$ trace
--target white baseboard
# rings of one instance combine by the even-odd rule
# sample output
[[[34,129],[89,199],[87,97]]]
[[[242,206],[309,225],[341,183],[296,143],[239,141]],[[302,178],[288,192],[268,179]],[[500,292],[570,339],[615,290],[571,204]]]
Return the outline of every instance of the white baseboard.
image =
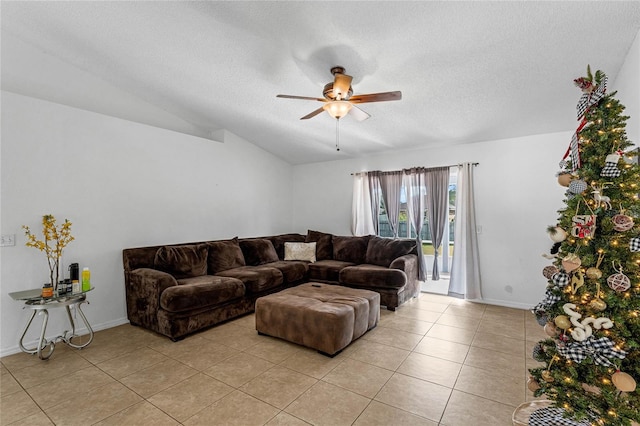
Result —
[[[126,318],[120,318],[120,319],[109,321],[95,325],[91,325],[94,332],[110,328],[129,323],[129,320]],[[22,352],[19,347],[17,341],[15,345],[8,348],[3,348],[0,352],[0,357],[11,355]],[[88,332],[86,327],[78,328],[76,329],[76,333],[80,335],[87,334]],[[25,347],[36,347],[36,340],[29,342],[25,342]],[[50,340],[58,336],[60,334],[52,334],[45,337]]]
[[[530,310],[532,309],[534,305],[517,302],[513,302],[500,300],[484,299],[480,300],[471,300],[471,301],[493,305],[506,307],[519,309]]]

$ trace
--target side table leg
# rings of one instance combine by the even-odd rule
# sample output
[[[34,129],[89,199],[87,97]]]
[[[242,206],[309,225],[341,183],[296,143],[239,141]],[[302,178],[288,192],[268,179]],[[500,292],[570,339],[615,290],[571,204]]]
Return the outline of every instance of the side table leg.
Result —
[[[33,354],[37,353],[39,349],[35,347],[31,349],[25,347],[23,342],[26,334],[33,320],[37,313],[37,311],[33,309],[30,319],[29,319],[25,328],[19,341],[19,346],[22,351],[26,353]]]
[[[55,348],[55,344],[53,341],[48,343],[44,336],[45,336],[48,319],[48,312],[45,308],[44,310],[34,310],[24,330],[19,342],[19,346],[22,351],[26,353],[33,354],[38,354],[39,359],[45,360],[49,358],[53,352]],[[43,312],[44,316],[40,337],[37,343],[37,347],[31,348],[26,348],[24,345],[24,339],[31,325],[33,320],[38,312]],[[51,345],[48,354],[43,354],[42,351],[47,345]]]
[[[46,329],[48,321],[48,317],[49,315],[47,309],[42,309],[41,311],[44,315],[41,332],[40,338],[38,342],[38,348],[37,352],[38,356],[41,360],[45,360],[49,358],[52,354],[55,348],[55,341],[47,342],[45,338]],[[48,354],[43,354],[42,351],[47,345],[49,342],[50,348]]]
[[[79,345],[72,343],[72,339],[76,336],[75,328],[75,324],[71,315],[69,306],[66,306],[68,316],[72,329],[71,333],[68,337],[66,333],[63,339],[65,343],[74,348],[79,349],[85,348],[87,346],[93,341],[94,333],[86,317],[81,309],[81,302],[76,305],[77,312],[81,315],[80,316],[89,332],[89,339],[86,343]]]
[[[75,337],[75,324],[73,319],[71,313],[69,306],[65,306],[70,325],[71,325],[71,334],[69,338],[72,338],[74,335]],[[65,331],[64,334],[64,339],[66,343],[66,335],[68,332],[69,331]]]

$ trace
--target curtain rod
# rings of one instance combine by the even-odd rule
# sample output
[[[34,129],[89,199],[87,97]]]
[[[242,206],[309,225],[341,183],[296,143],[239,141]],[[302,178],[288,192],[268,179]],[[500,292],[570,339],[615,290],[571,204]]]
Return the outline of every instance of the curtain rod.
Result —
[[[444,166],[437,166],[431,167],[429,168],[446,167],[460,167],[464,164],[452,164],[454,165]],[[474,166],[478,166],[479,164],[479,162],[472,162],[474,163],[470,163]],[[350,174],[351,176],[355,175],[359,173],[364,173],[362,172],[355,172]],[[414,168],[420,168],[418,167],[411,167]],[[411,169],[410,167],[409,169]]]

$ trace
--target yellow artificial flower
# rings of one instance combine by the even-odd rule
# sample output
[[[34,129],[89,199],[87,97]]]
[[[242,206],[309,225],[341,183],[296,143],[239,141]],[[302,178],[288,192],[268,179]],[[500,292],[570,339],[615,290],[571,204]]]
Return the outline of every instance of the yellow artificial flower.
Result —
[[[69,243],[75,239],[71,234],[71,228],[72,224],[67,218],[60,227],[56,227],[56,218],[52,215],[43,215],[42,220],[43,232],[44,240],[38,240],[28,226],[23,225],[22,227],[25,231],[27,238],[26,246],[35,248],[46,253],[50,274],[51,285],[56,289],[59,278],[59,263],[63,250]]]

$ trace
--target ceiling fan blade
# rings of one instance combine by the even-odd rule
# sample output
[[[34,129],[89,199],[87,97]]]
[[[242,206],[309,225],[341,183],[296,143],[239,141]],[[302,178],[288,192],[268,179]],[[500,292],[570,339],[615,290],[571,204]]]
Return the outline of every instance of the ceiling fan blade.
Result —
[[[351,86],[352,77],[346,74],[336,73],[333,85],[333,92],[335,98],[346,99],[348,96],[349,90]]]
[[[325,110],[323,109],[325,108],[321,107],[308,114],[307,115],[300,118],[302,120],[308,119],[312,118],[321,113]]]
[[[402,99],[402,95],[401,91],[395,91],[391,92],[386,92],[370,94],[365,94],[352,96],[349,100],[350,102],[355,103],[379,102],[382,101],[394,101]]]
[[[310,100],[314,100],[324,102],[326,102],[326,99],[313,97],[298,96],[292,95],[288,95],[278,94],[277,97],[282,98],[293,99]]]
[[[359,121],[363,121],[369,118],[370,116],[371,115],[361,109],[354,105],[353,104],[350,110],[349,109],[349,113],[355,120]]]

